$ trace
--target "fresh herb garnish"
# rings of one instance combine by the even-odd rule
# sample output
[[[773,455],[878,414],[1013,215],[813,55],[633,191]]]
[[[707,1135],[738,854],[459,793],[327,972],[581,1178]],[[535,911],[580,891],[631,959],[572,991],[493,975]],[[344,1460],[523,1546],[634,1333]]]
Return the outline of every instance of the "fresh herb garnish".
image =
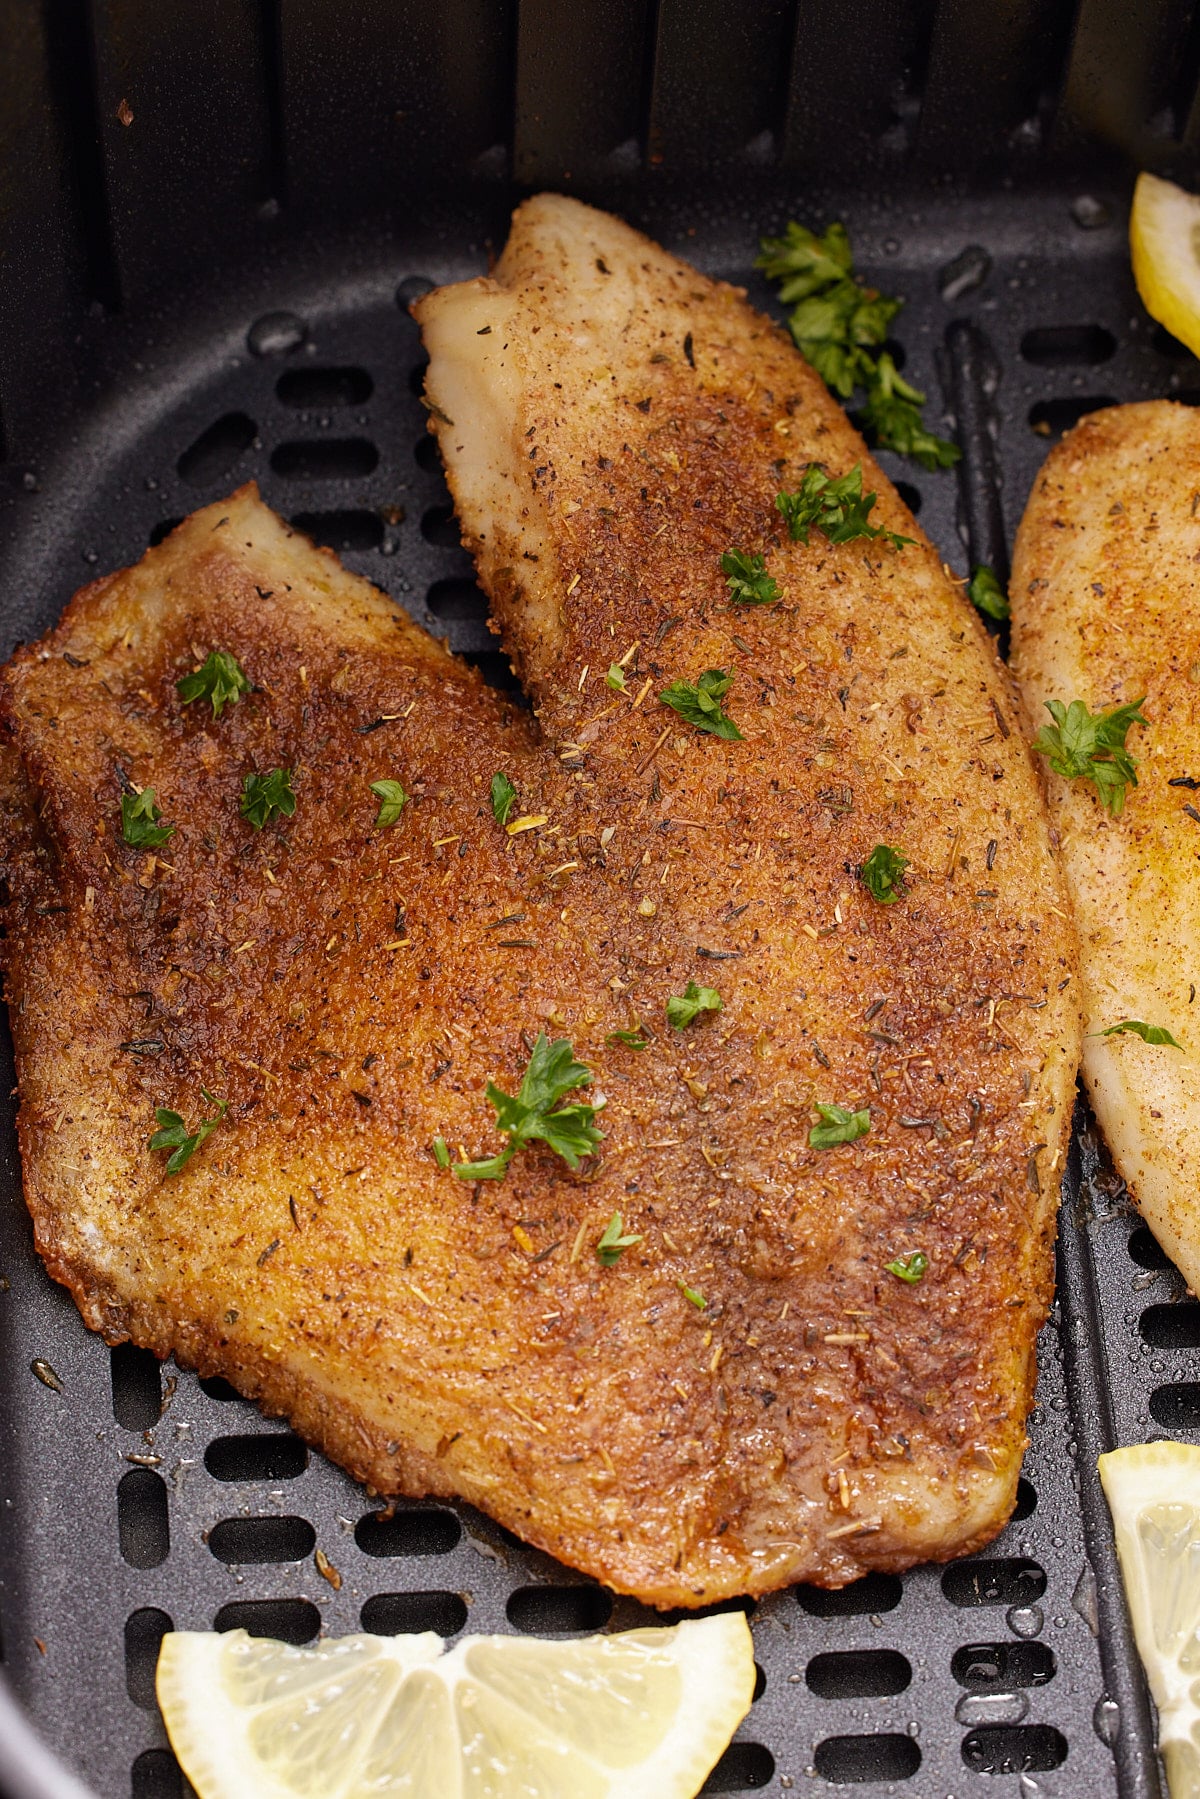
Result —
[[[265,775],[254,773],[245,775],[239,810],[255,830],[261,830],[275,812],[288,818],[295,814],[296,798],[291,785],[291,770],[284,768],[275,768]]]
[[[720,668],[703,671],[696,684],[680,681],[673,682],[659,694],[660,701],[673,709],[697,729],[730,741],[742,741],[742,733],[724,711],[721,702],[733,683],[733,677]]]
[[[408,797],[400,783],[391,779],[383,779],[370,783],[370,791],[379,798],[381,804],[375,822],[376,828],[386,828],[395,824],[398,820]]]
[[[618,692],[624,692],[627,686],[625,671],[618,663],[612,663],[609,668],[605,678],[606,685],[612,690]]]
[[[605,1041],[609,1044],[618,1044],[636,1051],[641,1051],[648,1047],[650,1040],[643,1032],[643,1028],[639,1025],[636,1030],[624,1029],[615,1030],[607,1034]]]
[[[893,904],[907,895],[907,888],[903,880],[904,872],[910,864],[901,852],[885,844],[877,844],[858,870],[860,879],[874,900],[881,904]]]
[[[885,1270],[900,1280],[909,1284],[917,1284],[923,1277],[929,1268],[929,1259],[923,1251],[917,1250],[897,1257],[885,1264]]]
[[[497,1128],[509,1137],[507,1149],[489,1160],[455,1165],[454,1174],[465,1180],[502,1179],[514,1154],[535,1138],[545,1142],[575,1170],[582,1157],[593,1153],[603,1138],[593,1120],[599,1108],[580,1102],[552,1109],[568,1092],[591,1083],[591,1070],[574,1060],[573,1048],[567,1039],[550,1043],[543,1032],[538,1035],[518,1095],[513,1099],[489,1081],[485,1093],[497,1112]]]
[[[507,775],[502,772],[497,772],[492,777],[490,791],[492,812],[496,822],[502,826],[506,824],[517,797],[517,790]]]
[[[788,528],[792,540],[809,544],[809,531],[814,527],[820,530],[830,543],[841,544],[863,537],[869,539],[885,538],[896,551],[915,540],[869,523],[869,514],[878,499],[875,493],[863,494],[861,462],[844,475],[833,480],[820,465],[814,463],[807,466],[798,490],[793,493],[779,492],[775,504]]]
[[[238,702],[242,694],[252,691],[252,686],[232,653],[216,650],[211,652],[201,667],[176,682],[177,691],[184,706],[204,697],[210,699],[214,716],[219,718],[225,705]]]
[[[677,1283],[678,1288],[684,1296],[692,1305],[701,1310],[706,1309],[708,1302],[699,1291],[680,1279]]]
[[[202,1119],[194,1132],[188,1133],[184,1119],[176,1111],[157,1107],[155,1115],[159,1128],[149,1140],[148,1146],[151,1151],[161,1151],[169,1149],[173,1152],[166,1163],[165,1174],[172,1175],[180,1172],[194,1152],[219,1125],[227,1112],[228,1102],[217,1099],[202,1086],[201,1092],[208,1105],[216,1108],[216,1117]]]
[[[606,1267],[614,1265],[626,1249],[634,1246],[643,1241],[642,1234],[623,1234],[623,1222],[622,1215],[619,1211],[614,1213],[596,1245],[596,1255],[601,1264]]]
[[[715,989],[698,985],[694,980],[689,980],[683,996],[669,996],[666,1005],[667,1023],[676,1029],[686,1028],[703,1012],[719,1012],[724,1008],[720,994]]]
[[[1053,727],[1043,727],[1034,740],[1032,749],[1046,757],[1052,768],[1066,779],[1082,778],[1092,782],[1108,812],[1116,818],[1123,812],[1126,786],[1137,785],[1135,762],[1126,747],[1126,735],[1132,724],[1150,725],[1141,712],[1144,696],[1140,700],[1093,715],[1082,701],[1074,700],[1066,707],[1056,699],[1045,703],[1054,721]]]
[[[433,1140],[432,1147],[436,1163],[439,1168],[444,1170],[449,1168],[451,1159],[449,1149],[444,1138],[437,1135]]]
[[[173,824],[160,825],[161,812],[155,802],[155,789],[148,785],[140,794],[124,793],[121,797],[122,834],[126,844],[136,849],[157,849],[167,842],[177,828]]]
[[[870,1128],[870,1108],[853,1111],[838,1104],[824,1104],[816,1102],[815,1107],[823,1121],[809,1131],[808,1142],[810,1147],[823,1150],[854,1141],[866,1135]]]
[[[1090,1033],[1092,1037],[1110,1037],[1119,1033],[1128,1033],[1136,1035],[1145,1043],[1151,1045],[1165,1045],[1182,1050],[1182,1046],[1165,1027],[1152,1026],[1138,1020],[1124,1020],[1098,1032]]]
[[[844,226],[834,222],[821,237],[792,221],[781,238],[762,240],[756,265],[780,285],[780,298],[789,309],[788,325],[798,347],[829,387],[845,401],[860,387],[867,397],[859,422],[872,431],[878,444],[913,457],[930,469],[949,466],[959,459],[958,447],[926,431],[919,412],[926,396],[899,376],[891,354],[882,350],[891,323],[904,303],[865,285],[854,276],[851,246]]]
[[[967,597],[980,612],[997,621],[1007,621],[1010,616],[1010,607],[1007,593],[993,570],[987,565],[981,565],[974,570],[966,589]]]
[[[775,579],[767,573],[763,553],[748,554],[735,548],[723,553],[720,559],[720,567],[726,578],[732,605],[767,605],[776,603],[781,597],[781,591]]]

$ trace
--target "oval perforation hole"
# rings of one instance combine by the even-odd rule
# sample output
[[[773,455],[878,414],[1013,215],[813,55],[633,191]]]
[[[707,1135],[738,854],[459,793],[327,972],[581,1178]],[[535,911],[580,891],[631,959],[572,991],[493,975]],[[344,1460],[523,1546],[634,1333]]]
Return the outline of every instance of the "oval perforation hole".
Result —
[[[361,404],[370,398],[374,389],[373,379],[366,370],[355,366],[340,367],[307,367],[290,369],[281,374],[276,384],[276,395],[283,404],[299,409],[331,407]]]
[[[221,1376],[210,1376],[200,1379],[199,1384],[203,1392],[210,1398],[224,1403],[241,1400],[241,1396],[228,1380]]]
[[[174,1755],[166,1749],[149,1749],[138,1755],[131,1766],[131,1799],[183,1799],[184,1786],[182,1771]]]
[[[1186,1301],[1174,1305],[1160,1304],[1147,1307],[1141,1314],[1138,1321],[1139,1334],[1148,1345],[1174,1350],[1200,1348],[1200,1302]]]
[[[941,1582],[943,1594],[949,1602],[962,1608],[1026,1605],[1041,1597],[1046,1590],[1047,1576],[1039,1564],[1026,1558],[995,1558],[954,1563],[944,1571]]]
[[[322,481],[361,478],[373,472],[379,461],[379,451],[370,439],[355,437],[288,440],[278,445],[272,453],[270,463],[272,470],[285,479],[301,481]]]
[[[961,1753],[964,1764],[977,1773],[1007,1775],[1052,1770],[1067,1760],[1068,1742],[1056,1728],[1045,1724],[980,1726],[967,1733],[962,1742]]]
[[[172,1619],[167,1613],[156,1608],[146,1607],[131,1613],[125,1622],[124,1633],[125,1671],[127,1692],[133,1703],[144,1709],[152,1711],[156,1709],[155,1677],[159,1652],[164,1635],[173,1629]]]
[[[1011,1521],[1020,1521],[1032,1515],[1037,1505],[1037,1491],[1026,1478],[1022,1477],[1018,1482],[1016,1500]]]
[[[961,1646],[951,1659],[951,1675],[962,1686],[973,1692],[989,1693],[1047,1684],[1056,1674],[1056,1661],[1053,1651],[1044,1643],[1029,1641],[983,1643]]]
[[[117,1486],[118,1537],[120,1552],[126,1563],[135,1568],[146,1569],[158,1567],[167,1557],[170,1545],[167,1491],[164,1481],[151,1469],[133,1468],[123,1475]]]
[[[898,1694],[908,1688],[912,1678],[911,1664],[904,1655],[892,1650],[860,1650],[817,1654],[809,1661],[805,1676],[808,1687],[819,1697],[826,1699],[843,1699]]]
[[[909,1778],[921,1767],[920,1747],[909,1737],[896,1732],[874,1735],[844,1735],[827,1738],[816,1747],[813,1760],[818,1772],[827,1782],[853,1784]]]
[[[321,1625],[321,1614],[315,1605],[305,1599],[279,1599],[229,1602],[215,1615],[213,1628],[220,1632],[243,1629],[251,1636],[272,1638],[297,1646],[310,1642],[317,1636]]]
[[[161,1378],[159,1361],[151,1351],[126,1343],[116,1346],[111,1352],[110,1366],[113,1410],[115,1421],[124,1428],[139,1431],[151,1428],[158,1423],[161,1412]]]
[[[770,1751],[763,1745],[753,1742],[735,1742],[728,1747],[714,1766],[700,1790],[701,1795],[718,1794],[734,1794],[767,1786],[775,1775],[775,1761]]]
[[[1057,367],[1094,366],[1107,361],[1116,353],[1117,341],[1112,332],[1101,326],[1093,324],[1040,327],[1027,331],[1020,341],[1020,355],[1026,361],[1039,366]]]
[[[148,547],[158,547],[184,520],[178,516],[159,520],[152,528],[148,537]]]
[[[1200,1384],[1191,1382],[1166,1384],[1158,1387],[1150,1394],[1149,1411],[1156,1423],[1170,1431],[1194,1431],[1200,1428]]]
[[[456,1635],[467,1624],[468,1608],[461,1595],[448,1591],[421,1591],[374,1595],[362,1605],[360,1616],[362,1630],[379,1635],[397,1635],[432,1631],[444,1637]]]
[[[919,488],[909,482],[902,480],[898,480],[894,482],[897,493],[914,517],[919,515],[923,501],[923,496]]]
[[[872,1573],[840,1589],[828,1590],[800,1584],[794,1589],[798,1603],[809,1615],[819,1617],[857,1616],[888,1612],[899,1605],[903,1591],[900,1579],[891,1574]]]
[[[422,516],[420,528],[422,535],[429,543],[446,548],[461,548],[461,537],[460,528],[452,507],[447,504],[428,508]]]
[[[1127,1246],[1130,1257],[1143,1269],[1156,1271],[1172,1269],[1175,1265],[1146,1225],[1140,1225],[1130,1235]]]
[[[179,475],[192,486],[203,486],[215,482],[228,474],[257,437],[257,425],[246,413],[235,411],[223,415],[205,430],[179,457],[177,467]]]
[[[450,579],[436,582],[429,588],[426,604],[435,618],[453,622],[469,621],[482,623],[488,617],[489,603],[487,596],[476,583],[468,579]]]
[[[612,1596],[599,1586],[579,1585],[575,1586],[529,1586],[518,1588],[509,1596],[506,1607],[506,1616],[515,1629],[531,1634],[550,1635],[597,1631],[608,1623],[612,1610]]]
[[[442,459],[436,437],[431,433],[427,433],[414,445],[414,457],[419,467],[429,473],[437,473],[442,471],[443,467]]]
[[[363,509],[302,512],[294,515],[291,524],[319,546],[329,548],[338,553],[376,549],[383,541],[384,521],[376,513]]]
[[[221,1482],[287,1480],[296,1478],[306,1470],[309,1452],[302,1440],[290,1433],[263,1433],[224,1436],[214,1439],[205,1450],[204,1463],[210,1475]]]
[[[1110,396],[1065,396],[1037,402],[1029,409],[1028,424],[1037,434],[1049,437],[1056,437],[1071,429],[1087,414],[1116,405],[1116,400]]]
[[[309,1521],[297,1516],[282,1515],[224,1519],[214,1526],[208,1536],[208,1547],[216,1558],[227,1564],[273,1564],[299,1561],[311,1554],[316,1542],[315,1532]]]
[[[413,1508],[392,1514],[370,1513],[359,1519],[354,1533],[357,1546],[366,1554],[380,1558],[439,1555],[452,1551],[461,1540],[462,1530],[458,1519],[453,1513],[434,1508]]]

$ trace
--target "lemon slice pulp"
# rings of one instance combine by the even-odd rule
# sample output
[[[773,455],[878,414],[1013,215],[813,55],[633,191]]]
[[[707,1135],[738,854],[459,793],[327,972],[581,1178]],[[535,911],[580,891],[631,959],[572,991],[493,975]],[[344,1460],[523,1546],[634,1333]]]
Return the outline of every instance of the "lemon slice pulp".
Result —
[[[1200,1447],[1170,1441],[1125,1448],[1099,1458],[1100,1475],[1114,1520],[1117,1548],[1137,1645],[1159,1715],[1160,1746],[1172,1799],[1200,1799]]]
[[[741,1611],[663,1627],[564,1641],[502,1636],[467,1636],[448,1652],[437,1635],[332,1637],[306,1649],[235,1632],[176,1632],[164,1636],[157,1671],[158,1700],[175,1754],[202,1799],[619,1799],[693,1799],[751,1704],[755,1675],[751,1634]]]
[[[1147,311],[1195,354],[1200,355],[1200,197],[1146,172],[1137,178],[1130,220],[1130,244],[1135,282]]]

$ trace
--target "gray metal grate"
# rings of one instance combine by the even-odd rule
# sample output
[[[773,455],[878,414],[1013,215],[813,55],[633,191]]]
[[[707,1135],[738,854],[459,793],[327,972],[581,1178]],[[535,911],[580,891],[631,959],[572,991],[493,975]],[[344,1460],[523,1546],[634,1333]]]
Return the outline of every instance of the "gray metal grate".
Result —
[[[361,1489],[227,1389],[92,1338],[32,1255],[11,1132],[0,1134],[0,1351],[8,1377],[0,1401],[0,1610],[6,1671],[41,1733],[102,1795],[176,1799],[182,1785],[153,1703],[153,1662],[164,1629],[243,1626],[302,1643],[321,1630],[562,1631],[627,1628],[648,1614],[533,1552],[471,1509],[412,1503],[381,1513]],[[869,1579],[837,1595],[799,1587],[750,1606],[761,1674],[754,1707],[705,1792],[817,1790],[840,1785],[939,1799],[989,1794],[1116,1794],[1115,1739],[1127,1797],[1158,1792],[1137,1719],[1138,1678],[1122,1653],[1112,1580],[1091,1575],[1077,1474],[1105,1432],[1087,1408],[1088,1378],[1108,1385],[1117,1439],[1200,1434],[1200,1312],[1100,1167],[1088,1163],[1088,1206],[1064,1241],[1073,1417],[1058,1314],[1043,1334],[1039,1390],[1017,1516],[988,1552],[951,1567]],[[117,386],[55,468],[31,469],[9,513],[11,537],[4,551],[5,639],[38,633],[91,574],[133,560],[180,516],[253,476],[271,505],[326,543],[500,683],[510,680],[457,534],[420,403],[420,343],[396,297],[482,266],[483,246],[463,248],[472,225],[445,219],[443,238],[373,246],[341,286],[309,282],[302,260],[212,304],[207,334],[129,325]],[[1106,397],[1200,396],[1200,369],[1151,328],[1132,295],[1116,200],[1054,191],[981,200],[797,198],[803,217],[845,217],[862,267],[910,300],[897,325],[908,375],[955,414],[968,455],[961,475],[929,475],[888,458],[910,503],[954,567],[985,559],[999,564],[1049,437]],[[746,280],[756,236],[792,209],[764,201],[757,215],[681,205],[644,222],[710,271]],[[1116,1647],[1103,1669],[1095,1633],[1099,1604]],[[55,1371],[61,1392],[29,1372],[36,1358]],[[1094,1300],[1103,1319],[1098,1334],[1083,1328]]]

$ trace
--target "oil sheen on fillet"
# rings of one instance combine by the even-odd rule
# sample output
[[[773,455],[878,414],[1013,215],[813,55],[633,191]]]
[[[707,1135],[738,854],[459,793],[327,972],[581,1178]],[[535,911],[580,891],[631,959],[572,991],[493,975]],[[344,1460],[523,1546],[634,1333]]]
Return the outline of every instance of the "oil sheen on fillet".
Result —
[[[137,566],[77,595],[61,624],[4,671],[6,977],[18,1059],[23,1173],[41,1251],[93,1326],[226,1376],[381,1493],[460,1495],[563,1560],[657,1605],[694,1605],[805,1579],[832,1585],[982,1545],[1009,1516],[1051,1280],[1051,1229],[1077,1053],[1073,940],[1011,689],[984,633],[844,416],[785,338],[741,300],[604,215],[550,198],[523,207],[496,275],[423,300],[434,420],[467,537],[536,711],[488,689],[369,586],[280,524],[248,490],[195,516]],[[487,1083],[515,1094],[539,1032],[573,1044],[605,1139],[577,1171],[534,1142],[494,1181],[462,1181],[433,1154],[485,1159],[503,1148]],[[789,541],[773,502],[817,458],[839,475],[861,462],[878,521],[916,543]],[[157,1106],[210,1117],[202,1086],[229,1110],[178,1175],[147,1147]],[[254,687],[221,712],[182,703],[175,684],[214,648],[234,655]],[[700,732],[657,696],[721,668],[739,741]],[[732,610],[718,558],[730,547],[765,551],[783,592],[778,605]],[[254,830],[237,809],[245,775],[290,768],[297,809]],[[151,787],[175,834],[156,852],[122,842],[119,804],[127,786]],[[856,873],[881,842],[909,859],[904,898],[880,905]],[[870,1111],[868,1134],[826,1150],[809,1145],[818,1103]],[[672,1028],[665,1007],[692,982],[718,991],[722,1007]],[[607,1267],[595,1249],[617,1212],[634,1243]],[[510,831],[493,816],[491,782],[502,771],[517,790]],[[410,796],[395,825],[376,825],[382,779]],[[929,1268],[914,1282],[887,1269],[919,1252]]]

